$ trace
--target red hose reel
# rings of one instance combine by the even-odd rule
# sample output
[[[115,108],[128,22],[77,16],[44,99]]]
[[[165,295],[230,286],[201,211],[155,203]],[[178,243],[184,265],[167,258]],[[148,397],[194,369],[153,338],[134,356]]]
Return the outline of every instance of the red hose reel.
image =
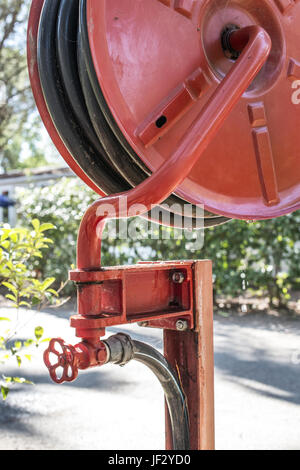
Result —
[[[218,225],[230,219],[266,219],[290,213],[300,208],[300,46],[299,42],[300,2],[296,0],[140,0],[33,0],[29,19],[28,40],[29,73],[36,102],[45,126],[62,156],[80,178],[102,196],[109,194],[91,206],[84,215],[79,231],[76,270],[69,274],[78,287],[78,315],[71,317],[71,324],[82,341],[75,346],[66,345],[61,339],[52,340],[45,354],[45,361],[54,382],[73,381],[77,376],[78,370],[105,364],[108,359],[107,345],[102,340],[106,327],[136,322],[144,326],[164,328],[165,356],[182,375],[190,412],[191,448],[213,448],[213,409],[212,285],[210,261],[142,264],[133,267],[101,268],[101,236],[108,218],[129,218],[132,205],[143,205],[140,214],[151,219],[150,208],[165,203],[204,205],[204,226]],[[164,205],[161,209],[171,214],[172,226],[176,212],[173,207]],[[194,223],[198,216],[194,210],[191,218]],[[167,430],[167,448],[172,446]],[[110,204],[113,214],[104,210]]]

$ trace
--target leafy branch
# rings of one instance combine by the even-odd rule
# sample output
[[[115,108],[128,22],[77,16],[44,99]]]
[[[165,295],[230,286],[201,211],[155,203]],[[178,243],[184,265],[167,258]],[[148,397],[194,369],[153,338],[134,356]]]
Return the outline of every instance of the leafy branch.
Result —
[[[20,308],[39,310],[48,305],[61,305],[59,298],[59,292],[52,287],[56,279],[52,276],[42,280],[34,267],[34,260],[43,258],[44,251],[54,242],[44,234],[56,227],[50,223],[41,224],[38,219],[32,219],[31,228],[11,228],[7,226],[0,227],[0,284],[6,291],[5,298],[11,302],[12,309],[8,309],[9,315],[0,318],[0,363],[4,364],[14,358],[20,368],[24,359],[31,360],[31,354],[27,354],[27,348],[36,347],[50,339],[44,338],[44,329],[40,326],[34,329],[34,339],[18,340],[13,340],[25,325],[20,323]],[[2,399],[6,399],[11,386],[17,383],[32,383],[24,378],[3,376],[1,386]],[[13,327],[7,328],[7,324],[12,322],[12,312],[16,312],[16,318]]]

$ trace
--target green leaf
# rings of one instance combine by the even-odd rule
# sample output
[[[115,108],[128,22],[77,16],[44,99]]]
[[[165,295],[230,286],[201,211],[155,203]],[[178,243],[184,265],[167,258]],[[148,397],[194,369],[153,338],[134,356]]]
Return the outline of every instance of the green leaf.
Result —
[[[40,228],[40,232],[43,232],[51,229],[55,229],[56,228],[53,224],[49,223],[45,223],[41,225]]]
[[[21,301],[19,304],[19,306],[23,306],[30,307],[32,306],[27,302],[25,301]]]
[[[36,339],[39,341],[42,337],[44,333],[44,329],[43,328],[39,326],[40,327],[36,327],[34,332],[35,334]]]
[[[9,236],[9,232],[7,229],[1,236],[1,243],[5,241]]]
[[[17,303],[17,298],[11,294],[7,294],[5,297],[10,300],[11,300],[15,303]]]
[[[9,388],[2,385],[1,386],[1,393],[4,401],[6,400],[9,392]]]
[[[16,355],[16,359],[17,361],[18,367],[21,367],[22,361],[21,357],[18,355]]]
[[[5,355],[1,357],[4,361],[8,361],[6,360],[10,359],[11,356],[8,354]]]
[[[44,238],[42,239],[44,243],[48,243],[52,244],[55,242],[51,239],[47,238]]]
[[[51,278],[49,278],[45,280],[42,284],[42,286],[41,286],[43,291],[47,290],[49,286],[50,287],[55,281],[55,278],[53,277]]]
[[[12,379],[13,383],[26,384],[32,385],[34,384],[33,382],[26,379],[25,378],[13,377]]]
[[[5,281],[1,283],[3,284],[1,285],[3,285],[9,289],[11,291],[16,294],[17,294],[18,290],[17,289],[12,283]]]
[[[0,321],[6,321],[11,322],[11,319],[4,317],[0,317]]]
[[[10,383],[14,380],[13,379],[12,377],[7,377],[4,375],[3,374],[3,379],[4,379],[6,383]]]
[[[38,219],[33,219],[31,222],[36,232],[38,232],[40,229],[40,223]]]
[[[8,250],[10,246],[10,241],[8,240],[4,240],[6,241],[1,242],[1,246],[6,250]]]
[[[53,289],[48,289],[48,292],[52,294],[57,297],[59,297],[59,296],[58,292]]]
[[[33,307],[39,304],[40,304],[41,301],[40,298],[39,298],[36,296],[34,296],[31,300],[32,305]]]
[[[12,262],[11,261],[7,261],[6,265],[8,268],[9,269],[12,271],[14,271],[14,266]]]
[[[18,239],[18,236],[16,232],[14,231],[12,231],[9,235],[9,237],[13,243],[17,243]]]

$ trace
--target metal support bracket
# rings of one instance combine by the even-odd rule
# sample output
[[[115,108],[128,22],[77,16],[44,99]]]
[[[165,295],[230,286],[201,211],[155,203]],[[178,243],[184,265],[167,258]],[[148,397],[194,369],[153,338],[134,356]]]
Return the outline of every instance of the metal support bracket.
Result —
[[[96,271],[75,270],[70,272],[70,279],[76,283],[78,294],[78,315],[71,316],[71,326],[76,328],[76,336],[82,338],[98,338],[103,335],[106,327],[131,323],[139,323],[144,326],[181,330],[192,329],[194,325],[193,308],[193,261],[182,262],[142,263],[135,266],[127,266],[112,268],[106,268]]]

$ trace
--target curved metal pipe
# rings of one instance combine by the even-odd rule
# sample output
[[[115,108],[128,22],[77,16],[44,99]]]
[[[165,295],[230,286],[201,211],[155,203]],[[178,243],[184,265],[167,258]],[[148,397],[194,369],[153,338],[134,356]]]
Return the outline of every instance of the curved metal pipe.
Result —
[[[108,356],[107,361],[118,365],[125,366],[130,360],[135,360],[145,365],[152,371],[159,381],[163,389],[169,413],[172,432],[173,450],[189,450],[190,446],[188,409],[185,397],[178,380],[173,370],[164,356],[151,346],[140,341],[132,340],[127,334],[119,333],[103,341],[108,349]]]
[[[246,37],[246,43],[242,53],[229,73],[222,81],[179,143],[177,148],[168,160],[163,163],[160,168],[138,186],[124,193],[107,197],[94,203],[85,213],[79,231],[77,250],[77,268],[82,269],[99,269],[101,260],[101,238],[107,218],[126,218],[136,215],[141,215],[151,210],[152,206],[161,204],[182,182],[187,176],[240,98],[247,89],[266,61],[271,50],[271,40],[267,32],[259,26],[250,26],[235,32],[234,42],[238,42],[239,35],[243,36],[243,45]],[[140,210],[130,215],[130,208],[139,206]]]
[[[159,381],[164,391],[169,413],[172,432],[173,446],[173,450],[189,450],[190,446],[189,431],[189,424],[187,404],[185,397],[176,377],[165,357],[152,347],[144,343],[137,341],[133,341],[134,349],[134,354],[133,359],[146,365],[155,375]]]

